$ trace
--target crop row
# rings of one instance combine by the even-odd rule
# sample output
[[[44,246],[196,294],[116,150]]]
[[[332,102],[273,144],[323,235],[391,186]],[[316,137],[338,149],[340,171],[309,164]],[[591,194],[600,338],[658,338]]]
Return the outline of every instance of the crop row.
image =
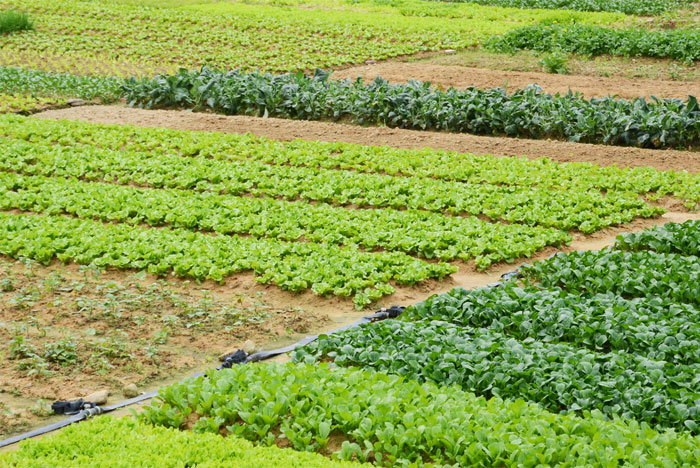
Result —
[[[457,288],[445,294],[436,295],[408,309],[403,317],[408,320],[443,320],[457,325],[488,329],[522,341],[532,339],[550,343],[562,342],[599,352],[626,352],[658,361],[683,364],[700,364],[700,333],[695,322],[700,312],[697,305],[681,304],[655,297],[625,299],[612,292],[592,294],[571,293],[556,287],[544,290],[531,287],[524,288],[512,283],[496,288],[490,287],[468,290]]]
[[[0,92],[0,114],[5,113],[12,113],[29,114],[43,110],[47,108],[63,106],[67,103],[63,98],[49,98],[26,95],[4,94]]]
[[[633,251],[651,250],[661,253],[675,253],[685,255],[689,255],[700,257],[700,220],[695,220],[682,223],[670,223],[640,232],[618,237],[615,247],[622,250]]]
[[[438,386],[368,371],[307,365],[254,364],[241,366],[175,385],[161,391],[155,403],[146,409],[139,418],[154,425],[189,427],[198,432],[222,432],[269,444],[279,438],[299,450],[334,451],[337,457],[345,459],[354,457],[386,466],[419,466],[520,467],[551,466],[563,467],[664,466],[691,467],[700,461],[699,439],[674,432],[657,433],[645,425],[606,420],[596,411],[587,418],[549,413],[537,405],[518,401],[479,398],[454,386]],[[343,441],[340,447],[329,445],[329,437]]]
[[[464,389],[486,397],[519,398],[534,402],[551,411],[585,412],[599,410],[608,417],[620,416],[664,427],[671,427],[700,432],[700,407],[693,384],[700,369],[700,364],[680,365],[619,352],[597,353],[565,343],[550,343],[530,338],[520,341],[497,331],[460,326],[443,321],[417,322],[388,320],[379,323],[363,325],[319,340],[293,353],[294,360],[311,363],[320,358],[331,359],[339,366],[361,366],[422,381],[429,381],[444,385],[459,385]]]
[[[677,10],[690,4],[685,0],[543,0],[451,0],[449,1],[475,3],[485,5],[495,5],[505,7],[525,8],[568,9],[581,11],[610,12],[621,12],[626,14],[639,15],[657,15],[665,12]]]
[[[627,100],[613,97],[587,99],[577,93],[551,95],[532,85],[509,94],[502,88],[480,89],[476,88],[436,90],[427,83],[414,81],[404,84],[391,84],[380,78],[366,85],[360,78],[356,82],[329,80],[328,73],[317,71],[312,77],[301,74],[274,75],[233,71],[228,73],[204,67],[197,71],[182,70],[172,75],[160,75],[154,78],[129,79],[123,87],[128,104],[146,107],[191,107],[197,109],[208,109],[227,114],[242,114],[310,120],[351,118],[355,123],[423,130],[443,130],[455,132],[542,139],[547,138],[589,143],[658,148],[700,145],[700,108],[696,99],[644,99]]]
[[[448,217],[433,213],[414,210],[366,210],[346,209],[320,204],[281,201],[267,198],[238,197],[186,190],[144,189],[99,183],[21,175],[0,172],[0,210],[16,209],[53,214],[69,213],[78,217],[155,226],[168,225],[184,229],[212,231],[222,234],[247,234],[289,241],[301,240],[342,245],[358,245],[366,249],[388,249],[443,260],[474,260],[477,265],[484,268],[495,262],[529,256],[548,245],[557,245],[570,241],[570,235],[553,229],[518,225],[495,224],[482,221],[477,218]]]
[[[87,75],[138,76],[175,71],[180,67],[192,68],[207,64],[228,68],[260,69],[278,71],[303,70],[376,60],[425,51],[462,48],[477,44],[493,34],[506,32],[519,24],[534,24],[543,20],[573,21],[595,24],[609,24],[624,18],[621,14],[588,13],[507,9],[470,5],[447,5],[441,9],[417,0],[401,0],[388,5],[365,1],[363,6],[349,0],[338,0],[315,6],[313,1],[299,3],[257,2],[253,5],[242,2],[218,2],[183,6],[182,1],[140,2],[118,0],[111,2],[85,2],[77,0],[4,0],[5,5],[29,12],[34,20],[37,31],[4,38],[0,50],[0,64]],[[452,18],[435,17],[435,10],[441,10]],[[147,31],[142,24],[149,24]]]
[[[685,201],[690,209],[700,200],[700,176],[684,171],[659,171],[649,167],[620,168],[613,166],[599,166],[583,162],[561,163],[545,159],[507,158],[451,152],[426,148],[421,150],[401,149],[385,146],[369,146],[337,142],[325,142],[298,140],[285,142],[247,135],[226,134],[219,132],[196,132],[162,128],[145,128],[130,126],[89,124],[77,121],[55,121],[14,116],[0,116],[0,135],[13,139],[72,146],[82,145],[156,154],[196,155],[229,160],[252,159],[266,163],[316,168],[353,170],[358,172],[379,173],[395,176],[419,176],[461,182],[576,190],[622,191],[643,194],[650,198],[666,195],[673,195]]]
[[[0,253],[14,257],[27,257],[46,264],[54,259],[104,267],[145,270],[157,275],[164,275],[170,272],[182,276],[219,281],[231,274],[246,271],[254,271],[258,282],[275,284],[284,289],[292,291],[312,290],[319,295],[353,296],[357,306],[362,307],[384,295],[395,292],[389,282],[394,281],[400,284],[414,284],[429,278],[443,278],[457,269],[449,264],[430,264],[398,252],[386,253],[365,253],[353,247],[339,248],[333,245],[295,242],[291,243],[268,239],[208,235],[180,229],[142,228],[120,224],[116,225],[57,216],[19,215],[0,213]]]
[[[610,292],[627,298],[653,296],[680,303],[700,304],[700,262],[698,257],[659,253],[651,251],[629,252],[606,249],[599,251],[574,252],[566,255],[560,254],[547,261],[538,262],[521,270],[528,280],[536,282],[539,287],[547,288],[560,287],[571,292],[589,293]]]
[[[604,195],[597,191],[556,190],[487,184],[468,184],[417,177],[396,177],[352,171],[270,165],[253,160],[230,160],[213,159],[202,156],[184,157],[170,154],[160,155],[144,152],[130,152],[84,147],[65,147],[0,138],[0,169],[34,175],[79,177],[84,179],[144,185],[160,188],[197,189],[236,195],[245,194],[317,201],[340,205],[351,204],[361,206],[417,209],[458,214],[485,215],[491,219],[554,227],[566,230],[575,228],[585,232],[592,232],[607,226],[628,222],[638,216],[651,217],[660,214],[664,210],[649,205],[633,194],[610,192]],[[253,146],[252,151],[265,151]]]
[[[551,51],[560,50],[580,54],[597,55],[636,56],[677,59],[690,63],[700,59],[700,31],[692,29],[675,29],[654,31],[642,28],[636,29],[621,29],[575,24],[540,24],[526,26],[511,31],[502,36],[496,36],[488,40],[485,45],[489,49],[498,52],[513,52],[519,50]]]
[[[438,384],[457,384],[480,395],[520,398],[536,402],[553,411],[580,412],[599,410],[607,416],[645,421],[653,425],[700,433],[700,405],[697,399],[700,339],[695,325],[700,295],[700,263],[697,256],[663,252],[678,250],[699,237],[696,221],[677,226],[669,225],[619,239],[616,248],[631,246],[639,251],[622,251],[612,248],[599,251],[562,254],[520,269],[525,279],[513,278],[501,286],[467,291],[458,289],[409,308],[401,319],[360,326],[319,340],[294,352],[295,361],[331,360],[342,366],[362,366]]]
[[[16,451],[0,454],[0,465],[6,468],[32,468],[49,467],[92,468],[97,466],[101,468],[142,467],[171,467],[194,466],[201,468],[268,468],[291,467],[318,468],[365,468],[371,466],[342,461],[332,461],[318,454],[304,453],[272,447],[259,447],[238,438],[229,437],[225,439],[212,434],[197,434],[141,424],[129,418],[114,418],[107,416],[68,427],[51,437],[24,442]]]
[[[120,97],[122,80],[115,78],[105,78],[90,76],[79,76],[63,73],[55,73],[30,70],[21,68],[0,66],[0,93],[15,94],[28,94],[46,96],[72,97],[86,99],[93,99],[98,98],[103,102],[112,102]]]

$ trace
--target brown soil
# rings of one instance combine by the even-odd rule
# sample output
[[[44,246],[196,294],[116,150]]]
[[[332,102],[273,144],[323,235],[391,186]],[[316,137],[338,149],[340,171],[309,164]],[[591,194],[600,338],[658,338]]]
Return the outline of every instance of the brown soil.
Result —
[[[171,110],[147,110],[115,106],[87,106],[43,112],[34,116],[41,118],[79,120],[96,123],[117,124],[128,124],[146,127],[163,127],[186,130],[215,131],[231,133],[252,133],[256,135],[286,141],[296,139],[330,141],[341,141],[359,144],[388,145],[400,148],[421,148],[428,147],[466,153],[489,154],[496,156],[526,156],[532,159],[544,157],[561,162],[584,161],[603,166],[616,164],[621,167],[649,166],[661,170],[686,170],[692,172],[700,172],[700,152],[669,150],[657,150],[553,141],[480,136],[439,132],[407,130],[382,127],[363,127],[354,125],[311,121],[302,121],[242,116],[232,116]]]
[[[404,83],[411,79],[432,83],[439,87],[446,88],[450,87],[461,88],[473,86],[482,88],[497,87],[504,87],[511,91],[537,82],[548,93],[566,93],[570,90],[581,92],[587,97],[600,97],[610,95],[615,95],[626,98],[648,97],[652,95],[667,98],[677,97],[683,98],[689,95],[700,96],[700,82],[686,82],[655,80],[636,80],[618,77],[611,78],[592,76],[550,74],[546,73],[493,70],[489,69],[419,63],[383,62],[376,64],[349,68],[332,73],[333,79],[355,79],[361,75],[365,81],[370,81],[379,76],[391,82]]]

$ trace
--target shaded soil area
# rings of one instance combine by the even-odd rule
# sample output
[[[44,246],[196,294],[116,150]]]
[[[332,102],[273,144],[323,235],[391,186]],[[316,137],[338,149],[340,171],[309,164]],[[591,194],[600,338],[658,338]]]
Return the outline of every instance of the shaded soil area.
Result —
[[[373,80],[379,76],[391,82],[404,83],[411,79],[432,83],[439,87],[446,88],[450,87],[463,88],[474,86],[482,88],[503,87],[511,91],[536,83],[549,93],[566,93],[570,90],[581,92],[587,97],[598,97],[614,95],[629,99],[652,96],[671,98],[683,98],[689,95],[700,96],[700,82],[688,82],[657,80],[633,79],[628,78],[554,74],[522,71],[511,71],[421,63],[382,62],[375,64],[348,68],[332,74],[333,79],[355,79],[361,75],[365,81]]]
[[[603,166],[614,165],[621,167],[649,166],[661,170],[686,170],[692,172],[700,172],[700,152],[669,150],[657,150],[545,140],[532,140],[502,137],[479,136],[441,132],[408,130],[382,127],[363,127],[355,125],[312,121],[303,121],[243,116],[229,116],[173,110],[147,110],[117,106],[86,106],[43,112],[34,116],[41,118],[79,120],[96,123],[115,124],[128,124],[146,127],[162,127],[186,130],[215,131],[231,133],[250,133],[260,136],[286,141],[297,139],[326,141],[330,142],[337,141],[368,145],[386,145],[402,148],[422,148],[427,147],[465,153],[486,154],[497,156],[525,156],[532,159],[544,157],[560,162],[583,161]]]

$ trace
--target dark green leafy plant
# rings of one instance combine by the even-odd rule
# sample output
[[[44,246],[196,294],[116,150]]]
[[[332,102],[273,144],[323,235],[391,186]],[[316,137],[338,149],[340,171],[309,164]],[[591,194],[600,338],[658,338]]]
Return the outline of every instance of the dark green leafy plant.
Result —
[[[549,138],[603,144],[660,148],[696,145],[700,143],[700,107],[694,96],[685,101],[678,99],[638,99],[631,101],[609,97],[586,100],[580,94],[550,95],[533,85],[509,94],[502,88],[485,89],[471,88],[440,91],[430,87],[430,83],[411,81],[406,84],[390,84],[380,78],[371,83],[329,80],[327,72],[317,71],[312,77],[301,74],[273,75],[234,71],[227,73],[203,67],[199,72],[183,70],[172,76],[160,75],[152,79],[129,79],[122,87],[129,105],[145,107],[191,107],[197,109],[208,109],[227,114],[241,114],[311,120],[350,118],[359,125],[386,125],[390,127],[534,138]]]
[[[575,252],[564,255],[560,254],[549,260],[538,262],[521,270],[527,279],[544,288],[559,287],[571,292],[590,293],[601,293],[610,292],[628,298],[653,296],[681,303],[700,305],[700,262],[697,256],[684,256],[673,253],[667,254],[650,251],[630,252],[605,249],[600,251]]]
[[[321,336],[319,340],[293,353],[295,361],[311,363],[321,358],[333,360],[338,366],[360,366],[417,380],[433,382],[442,385],[459,385],[465,390],[487,397],[520,398],[537,403],[549,411],[580,412],[599,410],[611,419],[619,415],[628,420],[644,421],[656,426],[690,430],[696,433],[700,432],[700,407],[696,402],[696,392],[687,390],[696,380],[700,364],[679,365],[621,352],[594,352],[566,343],[551,343],[531,338],[518,340],[498,331],[454,325],[445,321],[415,322],[388,320],[377,323],[362,325],[331,336]]]
[[[457,325],[488,329],[522,341],[533,339],[549,343],[563,342],[598,352],[626,352],[655,360],[683,364],[700,364],[700,332],[695,324],[700,308],[694,305],[676,303],[656,297],[625,299],[612,292],[592,294],[571,293],[556,287],[545,289],[518,286],[514,281],[499,288],[488,287],[471,290],[456,288],[448,293],[436,295],[409,308],[401,317],[405,320],[443,320]]]
[[[639,233],[634,233],[618,236],[615,247],[622,250],[637,251],[650,250],[661,253],[674,253],[684,255],[689,255],[700,257],[700,220],[692,220],[682,223],[670,223],[651,229],[647,229]]]

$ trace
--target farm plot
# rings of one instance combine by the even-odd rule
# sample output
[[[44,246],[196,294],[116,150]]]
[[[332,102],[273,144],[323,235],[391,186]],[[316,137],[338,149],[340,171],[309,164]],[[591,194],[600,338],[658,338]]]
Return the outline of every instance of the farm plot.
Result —
[[[546,409],[587,415],[593,412],[680,431],[699,432],[700,408],[697,403],[697,374],[700,360],[698,336],[694,325],[698,310],[700,264],[697,246],[700,239],[700,222],[694,221],[679,225],[669,225],[620,239],[614,247],[600,251],[566,253],[521,269],[522,278],[512,279],[502,286],[469,291],[461,289],[434,297],[409,309],[404,318],[356,328],[321,340],[296,353],[296,360],[311,362],[319,358],[330,359],[340,365],[362,366],[438,384],[454,384],[488,397],[519,398],[536,402]]]
[[[623,14],[525,10],[468,5],[432,4],[416,0],[403,0],[389,5],[383,2],[335,0],[314,2],[258,2],[251,4],[240,2],[203,2],[199,4],[177,0],[138,2],[122,0],[115,2],[89,2],[57,0],[3,0],[2,5],[28,11],[35,24],[35,31],[12,34],[0,42],[0,65],[92,75],[128,77],[175,71],[181,67],[194,68],[207,64],[227,69],[244,68],[249,70],[292,71],[336,66],[423,52],[467,47],[481,42],[491,35],[544,20],[573,21],[589,24],[609,24],[624,20]]]
[[[289,445],[300,451],[313,451],[347,460],[369,461],[379,466],[466,466],[470,467],[575,466],[633,466],[641,463],[656,466],[667,465],[689,467],[698,462],[698,439],[684,432],[656,432],[643,423],[606,420],[598,410],[584,417],[571,414],[557,414],[522,400],[485,399],[454,386],[421,383],[394,375],[359,369],[333,368],[327,364],[255,364],[239,366],[182,383],[162,390],[157,401],[139,416],[140,421],[154,425],[243,438],[263,444]]]
[[[109,267],[145,270],[158,275],[168,274],[220,281],[237,272],[254,271],[259,282],[275,284],[290,291],[311,290],[318,295],[352,296],[358,308],[394,291],[395,285],[412,285],[432,278],[441,279],[457,270],[454,260],[473,261],[480,267],[531,255],[547,246],[559,246],[569,241],[571,229],[589,233],[638,218],[659,216],[664,210],[641,199],[639,194],[675,194],[691,206],[697,204],[697,175],[639,169],[600,168],[583,164],[562,165],[544,161],[493,158],[432,151],[416,151],[299,141],[284,143],[254,137],[39,120],[14,116],[0,117],[2,212],[0,252],[15,257],[29,257],[48,264],[53,259]]]

